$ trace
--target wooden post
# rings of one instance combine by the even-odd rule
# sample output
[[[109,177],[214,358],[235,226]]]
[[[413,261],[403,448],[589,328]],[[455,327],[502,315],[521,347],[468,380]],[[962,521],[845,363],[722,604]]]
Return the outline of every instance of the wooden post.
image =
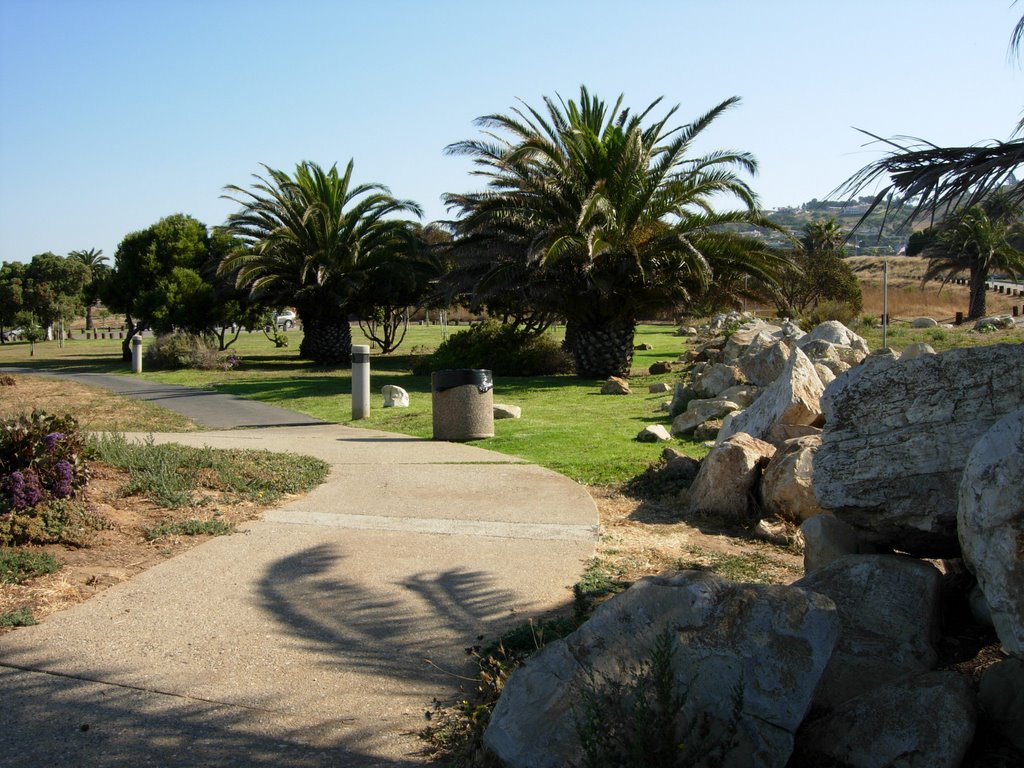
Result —
[[[963,322],[963,312],[957,311],[955,317],[955,321],[954,321],[956,325],[961,325]]]

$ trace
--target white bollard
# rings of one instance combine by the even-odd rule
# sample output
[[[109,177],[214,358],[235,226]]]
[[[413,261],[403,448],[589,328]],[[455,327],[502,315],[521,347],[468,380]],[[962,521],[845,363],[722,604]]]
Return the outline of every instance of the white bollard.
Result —
[[[142,372],[142,339],[136,334],[132,339],[132,372],[138,374]]]
[[[356,420],[368,418],[370,410],[370,347],[366,345],[353,345],[351,358],[352,384],[352,419]]]

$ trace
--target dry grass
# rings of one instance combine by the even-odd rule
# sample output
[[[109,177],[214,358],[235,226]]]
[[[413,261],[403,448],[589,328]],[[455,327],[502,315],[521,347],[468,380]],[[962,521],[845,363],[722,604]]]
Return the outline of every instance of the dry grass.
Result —
[[[921,283],[927,267],[927,259],[916,257],[890,257],[889,262],[889,277],[888,308],[890,316],[895,319],[912,319],[916,317],[927,316],[942,322],[953,322],[957,312],[967,312],[969,296],[967,287],[950,284],[945,286],[938,282]],[[883,314],[883,271],[885,259],[877,257],[852,257],[845,260],[860,280],[863,297],[863,314],[878,317]],[[989,291],[987,298],[988,314],[1012,314],[1012,306],[1024,307],[1024,298]]]
[[[133,431],[190,431],[198,428],[191,420],[149,403],[114,394],[107,391],[68,380],[35,375],[27,376],[10,376],[15,386],[0,386],[0,419],[6,419],[29,413],[37,408],[56,415],[72,414],[77,418],[82,428],[91,431],[124,431],[129,428]]]

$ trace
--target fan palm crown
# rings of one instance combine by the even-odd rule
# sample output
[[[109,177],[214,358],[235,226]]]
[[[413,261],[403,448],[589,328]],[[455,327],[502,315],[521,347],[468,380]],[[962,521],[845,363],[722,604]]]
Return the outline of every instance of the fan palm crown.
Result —
[[[556,312],[567,319],[569,344],[580,375],[598,377],[629,372],[636,319],[641,312],[675,306],[706,287],[714,275],[717,260],[770,280],[777,258],[756,242],[723,229],[721,225],[765,223],[757,210],[757,198],[741,174],[756,172],[756,160],[748,153],[722,150],[691,158],[693,143],[708,126],[739,101],[734,96],[686,125],[671,126],[677,107],[654,119],[660,98],[638,113],[623,107],[622,95],[611,106],[582,87],[578,101],[544,98],[544,111],[523,104],[507,115],[491,114],[477,120],[486,138],[451,144],[446,152],[473,158],[476,174],[486,180],[486,191],[445,197],[447,205],[460,215],[452,225],[457,238],[455,249],[471,259],[491,258],[494,264],[480,285],[502,284],[495,273],[510,272],[531,287],[523,294],[541,310]],[[740,208],[723,212],[714,209],[712,197],[738,200]]]
[[[228,216],[226,230],[244,245],[227,256],[219,267],[222,273],[235,273],[238,286],[247,288],[253,295],[281,305],[295,305],[306,331],[299,354],[321,362],[348,362],[352,337],[347,319],[347,306],[358,291],[366,271],[410,245],[408,223],[391,217],[400,214],[422,215],[419,206],[412,201],[395,199],[386,186],[372,183],[356,184],[352,183],[353,161],[340,174],[336,165],[327,170],[309,161],[298,163],[294,175],[264,165],[266,176],[255,175],[256,181],[249,190],[233,185],[226,186],[224,197],[240,204],[242,209]]]

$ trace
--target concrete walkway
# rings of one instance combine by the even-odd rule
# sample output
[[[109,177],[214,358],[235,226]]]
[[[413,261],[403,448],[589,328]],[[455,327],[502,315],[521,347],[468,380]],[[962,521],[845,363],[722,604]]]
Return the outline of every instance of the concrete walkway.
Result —
[[[156,440],[219,447],[263,448],[314,455],[332,464],[328,481],[304,498],[273,510],[235,535],[214,539],[106,591],[80,605],[0,637],[0,751],[5,766],[407,766],[424,764],[416,735],[433,698],[455,697],[469,668],[463,649],[571,600],[571,588],[594,549],[598,523],[595,505],[582,487],[551,471],[473,446],[433,442],[388,433],[315,423],[303,426],[157,435]],[[179,411],[190,400],[187,391],[163,403]],[[273,414],[256,409],[244,417],[264,420]]]

